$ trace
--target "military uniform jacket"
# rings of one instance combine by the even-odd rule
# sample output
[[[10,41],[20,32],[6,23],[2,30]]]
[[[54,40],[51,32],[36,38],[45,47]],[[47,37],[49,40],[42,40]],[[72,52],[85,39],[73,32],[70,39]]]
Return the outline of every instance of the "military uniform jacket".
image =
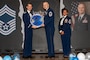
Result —
[[[63,23],[63,25],[60,25],[62,18],[60,18],[59,24],[58,27],[59,32],[61,30],[65,32],[66,33],[71,33],[71,18],[67,16],[64,20]]]
[[[53,10],[49,8],[45,13],[44,19],[44,23],[46,28],[49,27],[50,28],[54,28],[54,14]]]
[[[32,24],[31,26],[30,19],[30,14],[29,16],[28,12],[25,12],[23,15],[23,19],[25,28],[31,28]]]
[[[82,17],[81,21],[80,22],[78,18],[80,17],[78,15],[74,16],[75,20],[74,29],[76,31],[86,31],[90,29],[90,25],[89,21],[90,23],[89,19],[90,21],[90,16],[86,14]]]

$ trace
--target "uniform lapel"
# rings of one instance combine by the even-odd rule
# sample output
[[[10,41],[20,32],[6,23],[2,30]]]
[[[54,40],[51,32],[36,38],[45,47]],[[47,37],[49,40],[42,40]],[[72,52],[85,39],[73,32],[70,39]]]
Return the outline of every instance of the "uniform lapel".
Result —
[[[86,15],[84,15],[81,20],[83,21],[84,20]]]
[[[67,18],[69,17],[67,15],[64,19],[63,23],[65,23],[66,18],[68,20]]]

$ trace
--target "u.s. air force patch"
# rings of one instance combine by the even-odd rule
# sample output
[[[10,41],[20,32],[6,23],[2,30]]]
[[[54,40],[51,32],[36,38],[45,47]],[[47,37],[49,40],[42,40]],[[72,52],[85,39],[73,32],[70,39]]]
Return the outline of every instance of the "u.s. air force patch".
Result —
[[[53,14],[50,10],[49,15],[50,18]]]
[[[0,33],[3,35],[7,35],[11,34],[15,29],[16,31],[16,11],[13,10],[6,5],[0,9]]]

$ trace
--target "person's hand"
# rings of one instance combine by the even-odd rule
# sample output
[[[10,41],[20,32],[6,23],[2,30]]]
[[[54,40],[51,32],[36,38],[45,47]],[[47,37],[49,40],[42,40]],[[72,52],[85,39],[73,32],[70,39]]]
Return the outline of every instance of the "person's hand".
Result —
[[[39,28],[36,26],[32,26],[33,29]]]
[[[44,16],[44,13],[40,13],[40,15]]]
[[[64,35],[64,31],[63,31],[59,33],[62,35]]]
[[[41,26],[44,27],[46,25],[42,24]]]

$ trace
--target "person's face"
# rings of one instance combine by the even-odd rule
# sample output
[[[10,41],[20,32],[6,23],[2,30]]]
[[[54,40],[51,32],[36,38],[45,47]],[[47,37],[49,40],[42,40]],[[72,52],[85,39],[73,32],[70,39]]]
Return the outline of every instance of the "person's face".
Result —
[[[80,4],[79,6],[78,4],[78,10],[79,14],[81,14],[85,13],[85,8],[84,4]]]
[[[29,4],[26,6],[27,10],[31,11],[32,9],[32,4]]]
[[[64,10],[63,12],[63,16],[69,15],[68,14],[67,10]]]
[[[49,8],[49,4],[46,2],[44,2],[43,5],[43,9],[47,10]]]

